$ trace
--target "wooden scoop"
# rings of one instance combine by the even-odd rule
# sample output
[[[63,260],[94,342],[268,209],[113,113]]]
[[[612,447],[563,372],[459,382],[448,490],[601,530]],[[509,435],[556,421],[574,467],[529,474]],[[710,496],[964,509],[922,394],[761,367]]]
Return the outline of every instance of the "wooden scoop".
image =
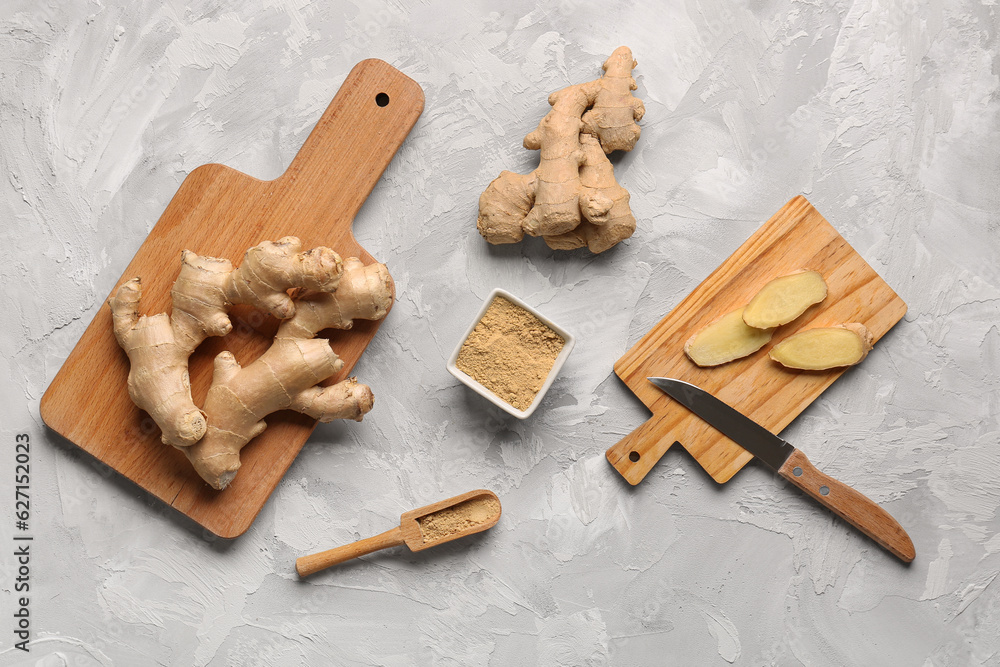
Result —
[[[376,551],[404,544],[412,551],[420,551],[468,535],[489,529],[497,523],[501,514],[500,500],[492,491],[482,489],[472,491],[402,514],[399,526],[376,536],[322,552],[301,557],[296,560],[296,570],[301,578],[336,564]]]

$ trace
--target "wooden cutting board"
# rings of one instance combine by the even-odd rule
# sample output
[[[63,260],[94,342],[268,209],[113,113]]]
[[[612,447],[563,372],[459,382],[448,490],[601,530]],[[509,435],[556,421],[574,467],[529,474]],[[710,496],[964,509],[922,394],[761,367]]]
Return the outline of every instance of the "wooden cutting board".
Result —
[[[802,329],[858,321],[870,329],[876,341],[904,316],[907,306],[804,197],[793,198],[633,347],[614,366],[615,372],[653,413],[653,417],[605,452],[609,461],[632,485],[639,484],[673,443],[681,443],[717,482],[725,483],[753,457],[749,453],[671,399],[645,379],[652,376],[674,377],[700,386],[777,434],[841,375],[845,369],[817,372],[787,370],[769,359],[767,350],[789,335]],[[745,305],[768,280],[801,269],[819,270],[828,284],[828,297],[797,320],[776,330],[770,344],[751,356],[713,368],[698,368],[683,352],[684,344],[695,332],[721,315]]]
[[[263,241],[290,235],[299,236],[305,248],[327,245],[345,257],[355,256],[367,263],[375,261],[355,240],[351,227],[353,219],[421,113],[424,97],[418,84],[383,61],[371,59],[355,66],[285,173],[271,181],[261,181],[219,164],[201,165],[186,178],[117,284],[139,275],[143,279],[142,312],[149,314],[170,311],[170,289],[179,271],[181,250],[230,259],[239,266],[245,250]],[[181,452],[160,442],[160,431],[146,414],[135,407],[127,394],[128,359],[114,339],[110,310],[105,302],[41,399],[41,413],[46,425],[218,536],[235,537],[246,531],[313,430],[315,421],[298,413],[283,411],[267,417],[268,429],[242,450],[242,467],[232,484],[222,492],[213,490],[197,474]],[[274,319],[243,306],[232,310],[233,332],[223,338],[209,338],[189,360],[194,403],[202,405],[211,379],[213,358],[222,350],[231,350],[243,366],[251,362],[269,346],[278,325]],[[331,334],[331,345],[346,365],[328,384],[346,378],[380,325],[361,321],[350,330]]]

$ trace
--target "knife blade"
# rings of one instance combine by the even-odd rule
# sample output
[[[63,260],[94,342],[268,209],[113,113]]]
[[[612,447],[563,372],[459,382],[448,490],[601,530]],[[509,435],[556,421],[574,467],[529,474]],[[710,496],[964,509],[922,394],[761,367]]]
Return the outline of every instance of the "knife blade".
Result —
[[[873,501],[854,489],[830,477],[816,469],[801,451],[711,394],[692,384],[672,378],[648,377],[649,381],[773,469],[780,475],[859,530],[901,560],[908,563],[915,558],[915,549],[908,535],[895,519]]]

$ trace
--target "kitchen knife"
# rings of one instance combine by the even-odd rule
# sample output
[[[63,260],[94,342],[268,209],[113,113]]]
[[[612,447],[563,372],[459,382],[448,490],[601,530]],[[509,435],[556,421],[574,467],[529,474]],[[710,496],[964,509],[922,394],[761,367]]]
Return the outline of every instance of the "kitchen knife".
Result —
[[[884,510],[871,500],[850,487],[824,474],[814,467],[802,452],[716,397],[692,384],[671,378],[649,377],[649,381],[773,469],[779,474],[903,561],[909,563],[915,558],[914,546],[904,529]]]

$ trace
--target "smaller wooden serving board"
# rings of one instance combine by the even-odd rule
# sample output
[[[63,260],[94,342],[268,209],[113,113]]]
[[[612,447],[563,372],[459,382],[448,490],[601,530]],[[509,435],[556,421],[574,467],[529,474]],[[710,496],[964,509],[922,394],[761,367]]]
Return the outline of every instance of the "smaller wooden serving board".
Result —
[[[653,413],[653,417],[605,452],[609,461],[632,485],[639,484],[673,443],[680,443],[717,482],[725,483],[753,457],[747,451],[671,399],[645,378],[654,376],[673,377],[700,386],[777,434],[783,429],[847,369],[807,372],[786,369],[769,358],[768,349],[798,330],[858,321],[870,329],[876,341],[903,317],[907,306],[806,199],[799,195],[786,204],[615,364],[614,371]],[[821,273],[828,284],[829,296],[798,319],[776,330],[770,344],[746,358],[711,368],[699,368],[683,353],[683,345],[696,331],[722,315],[744,305],[769,280],[799,269],[812,269]]]
[[[188,175],[114,288],[137,275],[143,279],[142,314],[170,312],[172,284],[179,273],[181,250],[230,259],[239,266],[246,250],[266,240],[298,235],[306,249],[326,245],[345,257],[357,257],[366,263],[376,261],[356,242],[351,229],[353,219],[422,112],[424,99],[420,85],[383,61],[372,59],[356,64],[285,173],[271,181],[261,181],[219,164],[203,165]],[[49,427],[218,536],[230,538],[245,533],[315,427],[314,419],[286,410],[266,417],[268,429],[241,450],[242,468],[229,488],[216,492],[198,476],[182,452],[161,443],[159,429],[129,398],[126,386],[130,363],[113,336],[111,311],[105,302],[41,399],[41,416]],[[191,388],[195,404],[202,406],[211,380],[213,360],[220,351],[231,350],[243,366],[255,360],[272,342],[278,321],[241,305],[230,312],[234,330],[223,338],[208,338],[190,357]],[[323,384],[340,381],[348,375],[379,327],[379,322],[358,322],[352,329],[331,334],[331,345],[345,365],[340,373]]]

